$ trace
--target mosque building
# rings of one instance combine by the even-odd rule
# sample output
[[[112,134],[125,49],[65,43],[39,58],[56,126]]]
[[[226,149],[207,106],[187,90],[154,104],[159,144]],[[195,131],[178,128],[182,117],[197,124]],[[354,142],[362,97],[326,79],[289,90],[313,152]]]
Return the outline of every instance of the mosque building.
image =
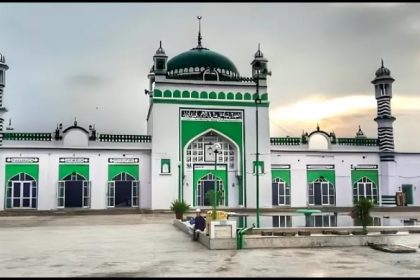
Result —
[[[373,199],[377,206],[395,206],[397,192],[405,193],[407,205],[420,205],[420,192],[415,191],[420,184],[420,153],[403,153],[394,151],[393,123],[396,119],[391,113],[392,85],[394,81],[389,70],[382,64],[375,74],[372,95],[377,99],[377,115],[374,119],[378,127],[378,139],[366,137],[360,128],[354,137],[340,137],[332,132],[323,131],[319,126],[297,137],[270,137],[269,117],[270,93],[267,84],[268,62],[259,47],[252,60],[250,77],[243,76],[230,59],[205,47],[199,30],[197,46],[169,59],[161,43],[153,57],[153,65],[148,76],[149,84],[145,97],[149,102],[146,135],[124,134],[106,134],[96,130],[95,126],[81,127],[76,120],[70,125],[59,124],[53,132],[41,133],[3,129],[4,115],[7,111],[2,100],[6,85],[6,72],[9,68],[4,56],[0,54],[0,163],[0,198],[0,210],[18,209],[51,210],[74,208],[103,209],[120,207],[148,209],[168,209],[174,199],[183,199],[193,207],[210,208],[209,191],[214,190],[220,194],[218,201],[220,208],[254,208],[323,207],[351,207],[361,196]]]

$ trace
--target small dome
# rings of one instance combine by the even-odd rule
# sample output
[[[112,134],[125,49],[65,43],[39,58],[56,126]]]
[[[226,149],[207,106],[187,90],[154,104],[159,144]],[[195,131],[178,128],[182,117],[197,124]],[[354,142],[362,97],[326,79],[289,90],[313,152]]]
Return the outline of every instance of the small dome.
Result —
[[[199,69],[204,68],[210,68],[223,70],[235,73],[239,76],[239,73],[236,67],[231,60],[224,56],[220,54],[210,50],[206,48],[193,48],[174,57],[168,61],[168,71],[174,70],[194,68],[198,67]]]
[[[162,47],[162,43],[160,40],[160,45],[156,52],[156,55],[165,55],[165,51],[164,50]]]
[[[388,68],[384,67],[383,63],[383,59],[382,61],[382,64],[380,68],[377,70],[375,74],[377,78],[378,77],[389,76],[391,75],[391,71]]]
[[[0,52],[0,63],[5,63],[5,56],[3,56]]]

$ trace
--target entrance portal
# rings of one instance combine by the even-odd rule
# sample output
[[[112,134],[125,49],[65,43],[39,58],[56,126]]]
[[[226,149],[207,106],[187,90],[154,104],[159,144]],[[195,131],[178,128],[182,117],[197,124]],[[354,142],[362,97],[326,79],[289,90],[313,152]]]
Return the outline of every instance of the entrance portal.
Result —
[[[90,182],[86,180],[86,178],[81,175],[77,173],[73,173],[65,177],[64,177],[62,181],[59,181],[58,188],[57,196],[58,202],[58,208],[82,207],[86,208],[90,207]]]
[[[215,193],[215,199],[218,195],[218,205],[224,205],[224,196],[223,181],[219,178],[214,176],[214,175],[210,173],[198,180],[197,193],[197,202],[198,206],[211,206],[211,191],[217,192],[217,196]]]
[[[139,182],[135,180],[135,178],[126,172],[122,172],[113,178],[113,181],[108,182],[107,203],[109,207],[139,207]]]
[[[6,208],[37,208],[37,183],[34,178],[29,175],[24,173],[20,173],[9,180],[7,184],[6,195]]]

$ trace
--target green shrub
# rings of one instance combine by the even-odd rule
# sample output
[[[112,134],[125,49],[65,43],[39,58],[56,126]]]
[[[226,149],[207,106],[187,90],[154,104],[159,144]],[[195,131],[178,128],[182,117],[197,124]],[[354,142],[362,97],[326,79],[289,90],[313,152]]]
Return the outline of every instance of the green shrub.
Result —
[[[190,205],[185,202],[184,200],[180,200],[176,199],[176,200],[172,202],[170,209],[176,214],[182,215],[183,214],[190,209]]]
[[[370,216],[370,212],[371,210],[374,206],[374,202],[371,200],[364,198],[360,198],[355,204],[355,205],[352,212],[352,216],[355,220],[355,222],[361,224],[363,228],[363,233],[367,235],[367,226],[371,224],[372,220]]]

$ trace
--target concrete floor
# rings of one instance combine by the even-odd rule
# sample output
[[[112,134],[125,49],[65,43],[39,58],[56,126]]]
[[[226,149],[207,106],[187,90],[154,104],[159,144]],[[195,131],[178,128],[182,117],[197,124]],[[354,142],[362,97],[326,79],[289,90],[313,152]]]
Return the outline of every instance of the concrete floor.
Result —
[[[49,277],[53,276],[64,277],[91,277],[102,276],[106,277],[205,276],[327,276],[420,276],[420,252],[408,254],[394,254],[377,251],[367,247],[306,249],[270,249],[209,251],[199,243],[190,241],[189,236],[172,226],[173,214],[128,214],[107,216],[40,216],[0,217],[0,276],[5,277]]]

